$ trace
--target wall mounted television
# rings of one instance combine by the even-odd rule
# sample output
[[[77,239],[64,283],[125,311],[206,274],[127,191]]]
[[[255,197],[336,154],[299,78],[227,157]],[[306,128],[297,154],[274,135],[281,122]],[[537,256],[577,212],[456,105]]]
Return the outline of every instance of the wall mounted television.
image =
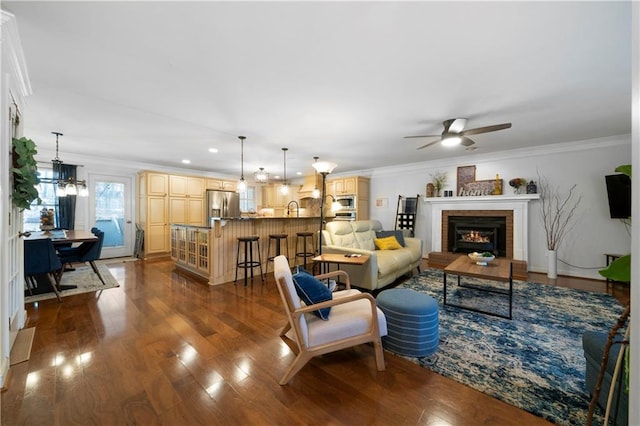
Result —
[[[609,209],[611,218],[617,218],[626,219],[631,216],[631,181],[628,175],[623,174],[605,175]]]

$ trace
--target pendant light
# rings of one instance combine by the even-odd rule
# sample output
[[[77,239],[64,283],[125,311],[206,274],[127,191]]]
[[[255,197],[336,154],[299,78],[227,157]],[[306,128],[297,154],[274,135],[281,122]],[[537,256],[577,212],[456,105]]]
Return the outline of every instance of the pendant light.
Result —
[[[244,179],[243,168],[243,146],[244,140],[247,138],[244,136],[238,136],[241,142],[241,177],[237,184],[237,192],[246,192],[247,187],[246,183]]]
[[[312,192],[312,198],[316,199],[320,198],[320,190],[318,189],[317,180],[317,171],[314,167],[314,188]],[[318,156],[314,156],[313,159],[316,164],[319,158]]]
[[[256,183],[264,184],[268,183],[269,175],[269,173],[265,171],[263,167],[260,167],[258,171],[254,173],[254,179]]]
[[[56,195],[59,197],[73,196],[78,195],[82,197],[85,197],[89,195],[86,183],[84,180],[77,180],[73,177],[70,177],[66,180],[60,179],[60,174],[61,176],[63,162],[59,158],[59,136],[63,136],[63,134],[59,132],[50,132],[56,136],[56,144],[55,157],[52,161],[54,176],[56,187]]]
[[[286,172],[286,153],[288,149],[288,148],[284,147],[286,148],[282,148],[284,161],[284,172],[283,177],[284,175],[283,183],[280,189],[282,195],[287,195],[289,192],[289,187],[287,183]]]

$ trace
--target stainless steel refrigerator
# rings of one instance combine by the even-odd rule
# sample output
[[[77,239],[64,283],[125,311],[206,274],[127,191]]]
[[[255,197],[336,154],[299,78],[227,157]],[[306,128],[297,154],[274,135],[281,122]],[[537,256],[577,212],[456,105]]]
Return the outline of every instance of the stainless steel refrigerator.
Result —
[[[207,213],[209,220],[212,218],[237,218],[241,217],[239,194],[231,191],[207,190],[206,193],[207,209]]]

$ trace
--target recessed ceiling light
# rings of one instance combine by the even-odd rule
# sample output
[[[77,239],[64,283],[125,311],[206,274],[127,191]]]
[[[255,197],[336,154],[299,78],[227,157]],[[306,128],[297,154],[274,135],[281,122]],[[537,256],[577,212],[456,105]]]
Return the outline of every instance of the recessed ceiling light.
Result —
[[[183,159],[182,162],[184,164],[190,164],[191,162],[191,161],[187,159]]]
[[[210,148],[207,150],[211,153],[218,153],[218,149],[216,148]]]
[[[295,175],[301,176],[302,174],[303,173],[299,171],[295,173],[297,174]]]

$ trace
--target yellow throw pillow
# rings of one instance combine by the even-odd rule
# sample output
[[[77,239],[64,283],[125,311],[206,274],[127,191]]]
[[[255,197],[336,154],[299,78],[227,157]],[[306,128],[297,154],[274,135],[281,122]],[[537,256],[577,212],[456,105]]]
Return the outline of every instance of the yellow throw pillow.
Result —
[[[374,239],[374,242],[377,249],[382,250],[392,250],[401,249],[402,247],[394,236],[390,236],[384,238]]]

